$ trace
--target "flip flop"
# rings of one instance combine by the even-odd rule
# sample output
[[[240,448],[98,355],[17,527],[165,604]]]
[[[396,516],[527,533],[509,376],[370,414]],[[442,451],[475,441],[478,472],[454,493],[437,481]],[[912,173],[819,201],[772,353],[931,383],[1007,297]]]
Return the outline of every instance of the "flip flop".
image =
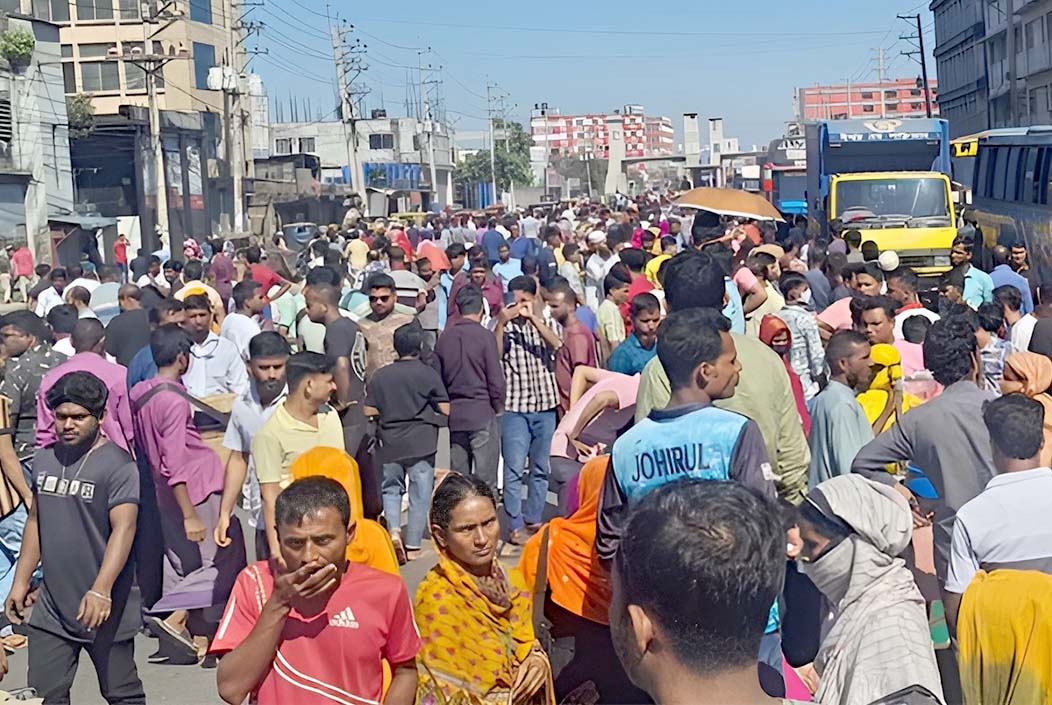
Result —
[[[168,662],[177,665],[187,665],[196,664],[200,660],[197,647],[185,632],[177,631],[165,621],[157,617],[151,616],[146,618],[146,625],[151,634],[158,639],[160,643],[159,652],[168,656]]]

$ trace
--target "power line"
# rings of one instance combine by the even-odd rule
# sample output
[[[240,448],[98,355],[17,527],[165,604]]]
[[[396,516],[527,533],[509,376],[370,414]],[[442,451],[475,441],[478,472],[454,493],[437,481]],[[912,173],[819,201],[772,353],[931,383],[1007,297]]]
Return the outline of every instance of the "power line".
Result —
[[[548,26],[507,25],[487,25],[456,22],[437,22],[413,20],[398,20],[382,18],[361,18],[360,21],[407,25],[478,29],[496,31],[533,32],[583,34],[653,36],[668,37],[668,31],[592,29],[557,28]],[[679,36],[718,37],[738,36],[743,37],[774,36],[784,37],[787,32],[783,30],[767,32],[675,32]],[[856,36],[881,34],[880,30],[844,32],[827,31],[810,32],[791,32],[793,37],[810,36]]]
[[[292,69],[285,66],[272,60],[266,55],[260,55],[259,59],[265,63],[296,77],[322,84],[331,87],[331,82],[326,81],[312,77],[306,70],[301,68],[297,69]]]

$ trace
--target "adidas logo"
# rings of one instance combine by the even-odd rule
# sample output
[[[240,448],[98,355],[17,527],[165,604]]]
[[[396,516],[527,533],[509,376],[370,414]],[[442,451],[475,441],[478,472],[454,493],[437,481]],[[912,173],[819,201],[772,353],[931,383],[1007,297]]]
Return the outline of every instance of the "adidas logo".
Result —
[[[329,625],[335,627],[355,629],[359,629],[359,624],[353,612],[350,607],[346,607],[338,614],[330,618]]]

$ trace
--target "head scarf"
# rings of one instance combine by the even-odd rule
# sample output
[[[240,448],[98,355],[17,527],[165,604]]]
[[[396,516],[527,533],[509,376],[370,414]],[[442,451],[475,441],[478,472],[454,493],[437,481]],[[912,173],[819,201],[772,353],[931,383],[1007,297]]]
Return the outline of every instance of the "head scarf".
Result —
[[[1044,355],[1033,352],[1020,352],[1007,356],[1005,362],[1006,368],[1010,368],[1023,382],[1023,394],[1041,403],[1044,408],[1043,434],[1044,442],[1039,456],[1042,466],[1048,466],[1052,461],[1052,395],[1048,392],[1052,384],[1052,360]]]
[[[64,374],[48,391],[45,398],[45,402],[48,408],[53,411],[59,406],[68,402],[81,406],[97,419],[101,419],[105,411],[108,398],[108,391],[106,385],[97,377],[91,373],[80,371]]]
[[[553,602],[574,614],[599,624],[607,625],[611,595],[610,572],[600,565],[595,550],[596,526],[602,486],[610,461],[610,455],[604,455],[590,461],[584,465],[580,473],[578,487],[579,507],[569,518],[554,518],[548,525],[548,580]],[[518,566],[528,586],[533,586],[536,579],[544,530],[531,538],[524,549]]]
[[[787,347],[791,347],[792,341],[791,331],[785,321],[773,314],[767,314],[761,321],[759,329],[759,337],[761,341],[769,347],[772,347],[773,340],[783,331],[787,337]]]

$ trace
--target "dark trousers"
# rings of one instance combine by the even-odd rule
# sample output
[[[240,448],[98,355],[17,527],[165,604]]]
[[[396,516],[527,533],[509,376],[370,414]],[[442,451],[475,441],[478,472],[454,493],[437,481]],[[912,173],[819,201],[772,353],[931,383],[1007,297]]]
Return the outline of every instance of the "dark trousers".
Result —
[[[381,489],[382,483],[381,464],[374,461],[372,449],[374,438],[371,426],[364,422],[345,425],[343,430],[346,452],[355,459],[358,467],[362,490],[363,508],[365,518],[375,520],[381,515],[383,510]]]
[[[497,489],[497,474],[500,457],[500,420],[494,415],[483,428],[475,431],[450,431],[450,462],[452,471],[466,475],[472,474],[477,476],[488,484],[496,493]]]
[[[28,683],[43,698],[45,705],[62,705],[70,703],[70,690],[75,678],[81,649],[86,649],[95,667],[102,697],[110,704],[145,705],[146,699],[142,683],[138,676],[134,659],[133,639],[115,643],[106,639],[100,634],[96,642],[89,644],[68,640],[48,632],[29,626]]]

